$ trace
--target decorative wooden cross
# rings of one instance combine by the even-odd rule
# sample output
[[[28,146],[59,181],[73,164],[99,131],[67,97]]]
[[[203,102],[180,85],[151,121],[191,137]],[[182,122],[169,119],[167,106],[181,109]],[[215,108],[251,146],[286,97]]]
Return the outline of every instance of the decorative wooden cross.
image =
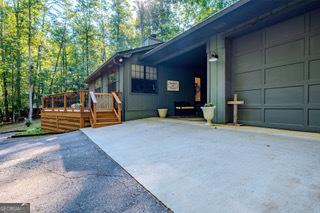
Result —
[[[244,101],[238,101],[238,99],[237,94],[234,94],[234,100],[230,101],[229,101],[226,103],[230,105],[234,105],[233,108],[233,123],[234,125],[238,125],[237,120],[238,122],[238,105],[240,105],[244,104]]]

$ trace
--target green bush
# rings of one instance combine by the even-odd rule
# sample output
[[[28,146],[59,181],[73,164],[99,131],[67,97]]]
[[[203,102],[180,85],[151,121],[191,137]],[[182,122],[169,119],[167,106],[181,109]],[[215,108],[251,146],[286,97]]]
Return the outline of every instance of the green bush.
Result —
[[[27,127],[30,127],[32,123],[33,122],[29,119],[27,118],[23,119],[26,121],[24,122]]]
[[[211,107],[215,106],[211,103],[208,103],[204,104],[204,107]]]

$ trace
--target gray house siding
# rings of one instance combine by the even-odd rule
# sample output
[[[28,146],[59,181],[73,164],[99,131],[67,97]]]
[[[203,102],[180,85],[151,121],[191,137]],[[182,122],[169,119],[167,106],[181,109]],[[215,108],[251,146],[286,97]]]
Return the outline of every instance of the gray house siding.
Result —
[[[129,120],[147,117],[157,116],[157,109],[163,107],[168,108],[168,115],[173,117],[174,113],[174,101],[185,101],[193,103],[194,94],[193,87],[193,72],[189,70],[162,65],[156,66],[158,73],[157,90],[157,94],[135,93],[131,92],[131,64],[141,64],[138,57],[142,54],[136,54],[126,61],[124,65],[124,80],[125,102],[125,120]],[[167,80],[175,80],[179,81],[180,85],[180,92],[175,92],[167,91]]]
[[[131,65],[134,64],[141,64],[138,59],[141,54],[134,54],[136,55],[132,55],[129,59],[125,61],[124,68],[124,79],[125,107],[125,120],[130,120],[147,117],[156,116],[156,110],[158,107],[158,100],[159,102],[158,94],[133,93],[131,91]]]
[[[89,90],[91,91],[95,91],[96,88],[97,90],[96,83],[97,81],[101,81],[101,83],[100,83],[102,87],[101,86],[102,91],[100,92],[104,92],[106,93],[111,91],[108,91],[109,76],[112,71],[111,69],[110,72],[105,73],[99,76],[99,78],[98,78],[93,81],[89,83]],[[118,80],[116,84],[116,90],[121,92],[123,91],[123,87],[121,79],[123,78],[123,68],[122,70],[121,67],[118,69],[114,69],[113,72],[115,72],[116,77]]]
[[[232,93],[237,93],[240,99],[245,100],[245,105],[241,106],[239,112],[239,119],[241,123],[262,126],[302,130],[320,130],[320,30],[320,9],[288,20],[234,39],[232,41],[231,73]]]
[[[159,74],[159,103],[160,107],[164,107],[168,108],[168,114],[173,117],[174,113],[174,101],[180,101],[189,102],[190,104],[194,104],[194,74],[193,70],[189,70],[185,68],[170,67],[169,66],[162,65],[158,66]],[[172,80],[179,81],[180,90],[176,92],[172,91],[167,91],[167,80]]]

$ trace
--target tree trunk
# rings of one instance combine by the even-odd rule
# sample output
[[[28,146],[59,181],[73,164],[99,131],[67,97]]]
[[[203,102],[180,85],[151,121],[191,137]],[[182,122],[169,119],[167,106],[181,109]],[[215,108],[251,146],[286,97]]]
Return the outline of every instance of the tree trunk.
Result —
[[[15,114],[16,112],[14,104],[14,99],[15,101],[14,96],[15,93],[14,88],[14,70],[13,59],[11,59],[12,63],[11,64],[11,101],[12,117],[12,122],[15,122]]]
[[[55,65],[54,72],[55,73],[57,72],[58,64],[59,66],[59,61],[62,49],[65,41],[64,42],[65,38],[66,28],[66,24],[65,22],[64,31],[61,39],[61,43],[60,44],[58,53]],[[54,79],[52,75],[49,89],[49,94],[52,94],[53,90],[53,79]]]
[[[86,46],[86,73],[88,77],[89,74],[89,44],[88,31],[89,31],[88,27],[89,29],[88,24],[87,22],[86,31],[86,42],[85,40]]]
[[[9,119],[8,93],[7,84],[7,69],[5,57],[6,55],[4,45],[4,31],[5,27],[4,22],[1,22],[1,26],[0,41],[1,50],[2,64],[2,69],[3,87],[4,106],[3,119],[4,121],[8,121]],[[3,13],[2,9],[0,15],[2,19],[3,17]]]
[[[31,38],[32,34],[31,29],[31,0],[28,0],[28,73],[29,91],[29,109],[28,118],[31,122],[32,121],[33,109],[33,67],[32,63],[31,46]]]
[[[21,49],[21,44],[20,40],[21,38],[21,34],[20,29],[21,31],[19,16],[20,18],[20,1],[18,0],[17,1],[15,5],[15,11],[16,31],[16,40],[17,44],[16,51],[16,87],[15,85],[16,91],[16,103],[17,117],[19,118],[21,114],[22,105],[21,88],[21,52],[20,47]]]
[[[145,25],[144,24],[144,20],[145,12],[144,3],[143,1],[139,1],[138,4],[139,20],[141,39],[141,46],[143,46],[144,41],[145,37],[144,32]]]
[[[54,71],[54,73],[56,73],[58,65],[59,65],[59,61],[62,49],[62,45],[60,45],[56,61]],[[50,85],[49,94],[52,94],[53,90],[53,81],[54,77],[52,75]]]
[[[37,109],[39,109],[40,101],[40,97],[41,91],[40,93],[41,79],[41,67],[42,69],[41,62],[41,45],[38,46],[37,63],[37,75],[36,73],[37,79],[34,81],[37,82],[37,90],[36,94],[37,92],[36,99],[36,105]]]
[[[100,16],[102,17],[101,20],[101,26],[103,42],[102,53],[102,60],[103,64],[107,59],[106,52],[106,41],[107,35],[105,23],[105,18],[106,20],[105,14],[107,14],[107,10],[106,12],[104,5],[106,4],[105,1],[106,0],[101,0],[101,12]]]
[[[36,85],[37,90],[36,94],[36,105],[38,111],[41,101],[41,95],[43,91],[43,90],[40,89],[42,85],[41,82],[42,67],[41,58],[42,60],[41,54],[42,42],[41,42],[37,49],[37,67],[36,72],[37,72],[35,76],[35,81],[34,81],[37,86]],[[47,9],[48,8],[44,7],[43,12],[42,20],[41,31],[42,32],[44,31],[45,21],[45,20]]]

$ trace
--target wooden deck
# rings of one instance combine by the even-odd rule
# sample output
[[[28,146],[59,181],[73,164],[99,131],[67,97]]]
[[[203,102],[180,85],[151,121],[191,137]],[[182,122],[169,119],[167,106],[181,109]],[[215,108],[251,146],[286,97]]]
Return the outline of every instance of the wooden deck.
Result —
[[[75,130],[86,127],[98,127],[117,124],[121,123],[121,107],[120,94],[114,92],[112,93],[95,93],[87,91],[80,91],[78,92],[71,92],[51,95],[43,97],[42,101],[41,122],[41,126],[45,131],[56,132],[63,132]]]

